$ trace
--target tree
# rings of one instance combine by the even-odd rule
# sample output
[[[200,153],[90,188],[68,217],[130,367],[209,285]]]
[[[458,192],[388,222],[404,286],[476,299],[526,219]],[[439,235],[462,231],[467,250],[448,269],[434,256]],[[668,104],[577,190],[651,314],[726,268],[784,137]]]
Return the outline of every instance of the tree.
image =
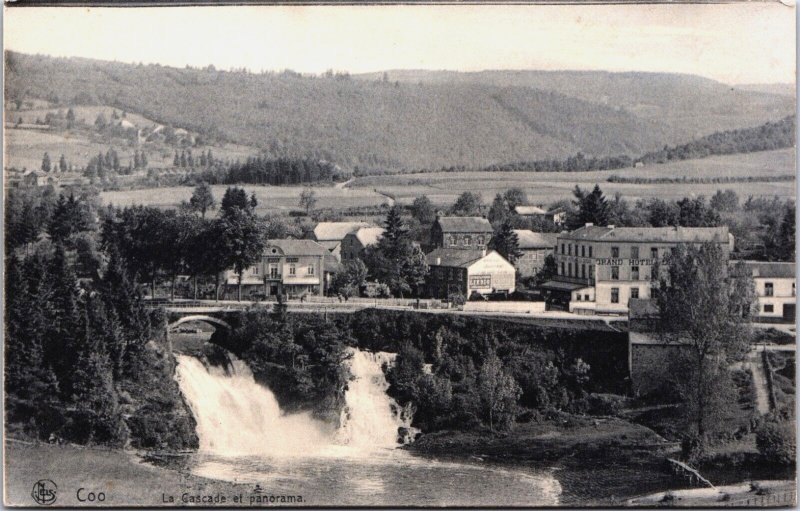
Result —
[[[517,402],[521,394],[521,390],[514,378],[504,372],[502,362],[494,352],[490,351],[481,367],[478,378],[478,390],[485,419],[488,419],[490,430],[494,431],[496,426],[500,429],[509,429],[513,424],[517,408]]]
[[[457,199],[451,208],[450,213],[451,215],[460,216],[476,216],[480,215],[482,204],[482,200],[480,195],[472,192],[463,192]]]
[[[216,202],[211,187],[204,181],[197,185],[189,202],[190,208],[192,210],[201,213],[201,216],[204,220],[207,210],[215,208],[216,206]]]
[[[333,291],[345,297],[357,296],[361,288],[366,282],[368,270],[365,264],[359,259],[355,259],[344,262],[342,270],[334,275],[331,288],[332,286]]]
[[[63,153],[60,157],[59,164],[59,169],[62,173],[67,171],[67,163],[64,155]]]
[[[598,226],[603,226],[608,225],[609,211],[609,205],[598,184],[596,184],[593,190],[588,194],[578,186],[576,186],[573,192],[575,198],[574,202],[578,209],[577,215],[572,221],[572,228],[578,228],[583,226],[587,223],[591,223]]]
[[[795,217],[796,211],[794,203],[788,203],[785,208],[778,235],[777,258],[782,261],[795,261]]]
[[[317,202],[316,194],[315,191],[310,188],[305,188],[302,192],[300,196],[299,202],[299,206],[305,210],[307,215],[309,215],[311,210],[313,209]]]
[[[420,224],[427,225],[432,224],[436,218],[436,212],[431,201],[426,195],[415,198],[410,208],[412,216],[418,220]]]
[[[693,427],[697,445],[701,452],[714,428],[720,426],[725,407],[730,405],[729,389],[720,384],[728,374],[728,365],[743,356],[748,347],[749,331],[747,316],[751,306],[742,301],[743,296],[752,296],[752,279],[729,272],[727,258],[718,244],[708,243],[698,246],[678,245],[666,259],[667,269],[662,272],[657,265],[654,269],[654,276],[658,275],[653,293],[660,312],[660,330],[665,337],[688,345],[688,358],[684,369],[675,373],[683,396],[686,415]]]
[[[428,271],[425,256],[418,244],[413,242],[406,226],[402,219],[399,206],[395,205],[389,210],[385,224],[386,229],[377,244],[367,250],[365,256],[365,262],[372,276],[381,282],[386,283],[395,295],[402,296],[406,293],[418,292]]]
[[[221,202],[221,213],[223,216],[232,214],[234,210],[239,210],[251,213],[251,202],[249,201],[245,190],[238,187],[228,187]]]
[[[105,116],[103,112],[100,112],[97,116],[94,124],[97,129],[100,130],[104,129],[107,125],[108,124]]]
[[[679,226],[680,214],[679,209],[674,202],[667,202],[661,199],[654,198],[646,205],[649,212],[648,217],[648,222],[654,227]]]
[[[704,195],[694,198],[684,198],[677,202],[679,210],[679,225],[685,227],[713,227],[718,226],[722,223],[720,215],[715,211],[707,206]]]
[[[49,154],[45,151],[42,161],[41,166],[41,170],[45,172],[50,172],[51,170],[51,160]]]
[[[735,191],[731,190],[722,191],[718,189],[717,191],[710,201],[710,207],[717,212],[731,212],[736,211],[739,207],[739,198]]]
[[[176,167],[180,167],[181,163],[180,155],[179,154],[177,150],[176,149],[175,154],[173,161],[173,166]]]
[[[75,114],[72,108],[69,108],[66,115],[67,124],[67,128],[72,129],[74,125],[75,119]]]
[[[254,217],[247,210],[239,208],[234,208],[218,219],[219,228],[218,232],[222,237],[220,244],[223,250],[218,256],[228,263],[227,268],[232,268],[238,277],[238,300],[241,301],[242,280],[244,271],[249,267],[259,261],[265,247],[265,242],[260,225]]]
[[[495,231],[489,244],[489,247],[497,251],[502,256],[511,263],[514,264],[518,258],[523,255],[519,248],[519,240],[517,235],[512,228],[510,221],[506,220],[499,229]]]

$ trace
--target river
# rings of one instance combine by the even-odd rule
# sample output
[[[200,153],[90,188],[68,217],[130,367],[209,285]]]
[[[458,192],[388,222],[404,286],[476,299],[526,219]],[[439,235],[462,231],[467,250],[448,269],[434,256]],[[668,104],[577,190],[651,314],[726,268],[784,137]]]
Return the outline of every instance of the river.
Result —
[[[415,456],[397,447],[398,428],[409,428],[410,420],[386,393],[387,384],[381,366],[392,361],[392,354],[354,351],[350,370],[355,377],[345,395],[346,406],[339,426],[335,428],[304,414],[283,414],[272,392],[256,383],[251,372],[243,362],[233,359],[229,367],[207,367],[195,357],[179,355],[176,378],[197,422],[200,450],[189,459],[188,470],[198,476],[256,486],[264,496],[301,496],[303,505],[355,506],[550,506],[558,504],[561,487],[549,470],[519,470],[485,464],[442,461]]]

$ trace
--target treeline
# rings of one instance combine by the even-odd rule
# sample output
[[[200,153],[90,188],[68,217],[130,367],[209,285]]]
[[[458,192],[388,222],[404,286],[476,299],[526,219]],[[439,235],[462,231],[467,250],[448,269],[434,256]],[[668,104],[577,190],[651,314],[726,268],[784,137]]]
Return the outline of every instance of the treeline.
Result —
[[[402,405],[414,403],[414,425],[426,432],[444,429],[472,429],[484,425],[494,430],[509,429],[517,420],[528,420],[561,411],[605,414],[618,401],[597,395],[610,392],[622,394],[626,391],[627,353],[624,335],[611,331],[547,328],[527,324],[481,318],[366,310],[340,320],[352,333],[360,348],[399,353],[394,366],[388,371],[389,393]]]
[[[75,269],[76,262],[68,241],[38,246],[35,252],[20,259],[15,253],[6,259],[5,374],[7,433],[52,442],[68,442],[144,448],[164,447],[184,449],[198,446],[193,420],[181,400],[179,390],[172,378],[173,358],[164,346],[154,342],[164,325],[160,312],[146,309],[121,260],[112,248],[104,254],[104,270],[93,278],[77,280]]]
[[[616,183],[641,184],[717,184],[740,183],[769,182],[778,182],[793,181],[797,178],[792,173],[772,176],[746,176],[718,177],[708,178],[683,176],[681,177],[663,177],[655,178],[635,177],[612,175],[607,178],[607,182]]]
[[[717,132],[685,144],[672,147],[665,147],[659,151],[647,153],[639,159],[646,163],[664,163],[670,161],[702,158],[715,155],[746,153],[794,147],[795,141],[796,117],[792,115],[784,118],[777,122],[769,122],[757,127]]]
[[[244,163],[234,163],[226,169],[211,169],[200,173],[200,179],[211,184],[255,184],[286,185],[307,184],[319,182],[329,182],[343,177],[341,170],[335,165],[326,161],[307,159],[292,159],[286,158],[270,159],[260,156],[250,158]]]

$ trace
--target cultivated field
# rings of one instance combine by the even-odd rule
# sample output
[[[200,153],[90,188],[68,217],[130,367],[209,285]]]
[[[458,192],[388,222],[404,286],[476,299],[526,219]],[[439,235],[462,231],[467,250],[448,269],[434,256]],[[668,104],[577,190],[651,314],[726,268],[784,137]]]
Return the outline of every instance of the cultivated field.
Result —
[[[765,177],[795,174],[794,149],[715,157],[618,170],[575,173],[555,172],[444,172],[421,174],[377,176],[359,178],[349,184],[347,188],[375,190],[388,194],[403,204],[425,193],[435,204],[450,205],[461,192],[468,191],[480,193],[485,203],[490,203],[495,194],[512,187],[524,188],[531,202],[545,204],[561,199],[572,198],[572,191],[576,184],[582,187],[593,187],[596,182],[608,196],[618,192],[628,199],[655,197],[674,199],[694,195],[712,196],[718,189],[733,189],[741,195],[795,197],[795,181],[772,182],[705,184],[672,183],[664,184],[607,183],[608,176],[655,178],[663,177],[687,178]]]
[[[425,194],[438,206],[451,205],[461,192],[470,191],[480,193],[488,205],[496,193],[515,187],[524,188],[532,203],[548,204],[556,200],[571,198],[574,186],[591,187],[597,182],[608,196],[618,192],[630,200],[642,197],[658,197],[675,199],[695,195],[711,196],[719,189],[734,189],[743,198],[749,195],[791,197],[795,196],[795,183],[790,181],[773,182],[705,184],[643,184],[611,183],[606,181],[610,175],[651,178],[658,177],[725,177],[776,176],[794,173],[794,150],[776,151],[710,158],[612,171],[573,173],[472,172],[376,176],[355,179],[343,187],[314,187],[318,200],[316,208],[340,209],[357,206],[371,206],[390,203],[389,196],[406,205],[416,197]],[[100,195],[105,202],[121,206],[134,204],[151,205],[164,208],[174,207],[191,196],[192,187],[172,187],[143,190],[104,192]],[[284,187],[243,185],[248,194],[255,191],[261,212],[299,210],[298,201],[303,186]],[[213,186],[215,196],[219,202],[224,193],[226,186]]]
[[[5,135],[4,168],[39,170],[45,152],[49,153],[52,162],[57,164],[61,154],[64,154],[67,161],[77,167],[84,167],[91,158],[112,148],[118,152],[121,164],[125,167],[133,159],[134,149],[144,149],[148,155],[150,168],[163,168],[172,166],[174,157],[175,149],[161,144],[157,146],[150,143],[138,148],[117,143],[113,144],[90,140],[84,136],[67,132],[53,132],[11,128],[6,128]],[[207,146],[193,147],[192,152],[196,156],[210,148],[215,158],[233,161],[237,159],[243,160],[257,153],[257,149],[228,143],[225,147]]]
[[[182,201],[188,201],[192,194],[193,187],[171,187],[164,188],[122,191],[101,192],[101,200],[118,206],[139,205],[148,205],[163,208],[175,207]],[[340,189],[332,187],[314,187],[318,201],[315,208],[328,208],[339,209],[356,206],[374,206],[390,202],[387,197],[366,189]],[[297,186],[278,187],[274,186],[240,185],[249,194],[255,192],[259,204],[257,209],[258,213],[277,212],[287,212],[291,210],[300,210],[298,203],[301,192],[306,188]],[[212,189],[217,202],[221,201],[227,187],[223,185],[214,185]]]

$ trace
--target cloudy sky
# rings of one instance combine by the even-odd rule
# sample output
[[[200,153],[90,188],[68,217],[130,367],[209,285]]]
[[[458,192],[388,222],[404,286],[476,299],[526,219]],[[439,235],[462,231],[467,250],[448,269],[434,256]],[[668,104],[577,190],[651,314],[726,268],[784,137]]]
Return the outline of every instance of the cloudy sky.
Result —
[[[729,84],[795,82],[795,7],[776,2],[747,4],[665,5],[440,6],[171,7],[160,8],[5,8],[4,37],[6,48],[23,52],[182,66],[204,66],[210,64],[222,69],[246,67],[253,71],[292,69],[299,72],[319,73],[329,69],[354,73],[394,69],[445,69],[467,71],[490,69],[599,69],[617,71],[662,71],[700,74]]]

